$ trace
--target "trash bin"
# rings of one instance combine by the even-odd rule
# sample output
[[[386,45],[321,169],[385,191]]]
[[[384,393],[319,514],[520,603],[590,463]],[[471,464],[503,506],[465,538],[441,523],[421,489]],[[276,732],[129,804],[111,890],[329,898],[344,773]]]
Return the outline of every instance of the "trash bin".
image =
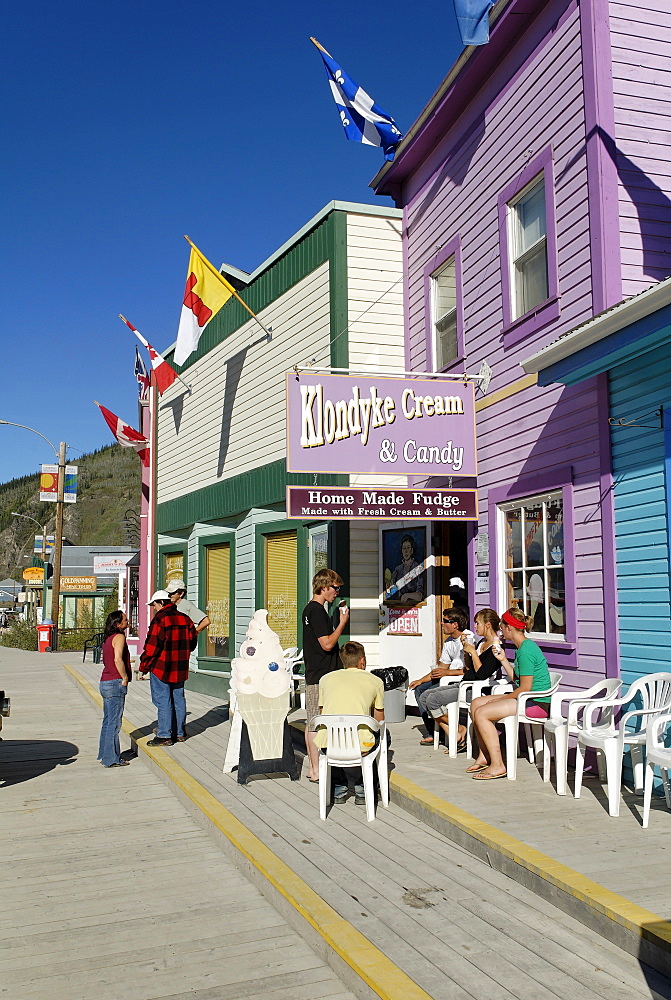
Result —
[[[409,677],[407,669],[401,666],[379,668],[371,671],[371,673],[381,678],[385,687],[384,703],[385,723],[399,723],[405,721],[406,707],[406,697],[409,681]]]
[[[48,620],[36,626],[38,635],[38,651],[42,652],[51,651],[51,637],[55,626],[51,621]]]

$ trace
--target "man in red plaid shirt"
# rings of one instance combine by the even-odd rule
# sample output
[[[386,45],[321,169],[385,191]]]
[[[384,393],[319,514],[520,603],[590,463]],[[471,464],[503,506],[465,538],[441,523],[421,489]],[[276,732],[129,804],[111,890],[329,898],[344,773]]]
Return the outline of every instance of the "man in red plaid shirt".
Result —
[[[156,591],[149,602],[155,613],[149,628],[140,662],[140,670],[143,674],[150,671],[150,680],[152,701],[158,712],[158,723],[156,737],[148,742],[147,746],[171,746],[175,741],[182,742],[186,739],[185,727],[186,709],[184,683],[188,676],[190,652],[197,646],[197,632],[190,617],[179,611],[166,591]]]

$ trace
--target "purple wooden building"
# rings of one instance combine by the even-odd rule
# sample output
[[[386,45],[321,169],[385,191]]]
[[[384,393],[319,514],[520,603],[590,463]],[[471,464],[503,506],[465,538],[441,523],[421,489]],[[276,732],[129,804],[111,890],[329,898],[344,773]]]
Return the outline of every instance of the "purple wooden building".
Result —
[[[668,129],[671,95],[671,9],[667,0],[640,0],[635,5],[608,0],[508,0],[493,7],[489,44],[464,51],[400,145],[395,161],[384,166],[372,183],[378,194],[389,194],[404,211],[407,368],[420,371],[475,372],[487,361],[494,373],[486,396],[478,393],[477,416],[480,520],[468,543],[470,608],[491,606],[500,610],[515,602],[534,616],[535,637],[568,684],[584,688],[600,677],[618,675],[617,600],[607,374],[574,385],[538,387],[535,375],[526,375],[519,362],[597,314],[671,273],[671,188]]]

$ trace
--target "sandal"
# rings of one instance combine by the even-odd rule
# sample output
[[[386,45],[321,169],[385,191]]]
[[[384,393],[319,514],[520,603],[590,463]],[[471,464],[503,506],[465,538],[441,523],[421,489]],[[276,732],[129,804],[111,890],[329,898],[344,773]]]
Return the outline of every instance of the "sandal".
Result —
[[[474,764],[466,768],[466,773],[472,773],[474,774],[484,770],[490,766],[487,762],[483,764]]]
[[[420,746],[433,746],[434,742],[434,736],[427,737],[420,739]]]
[[[125,760],[121,760],[119,761],[107,766],[110,767],[129,766],[129,761]]]
[[[474,773],[472,776],[474,780],[494,780],[507,777],[507,772],[504,771],[502,774],[480,773]]]

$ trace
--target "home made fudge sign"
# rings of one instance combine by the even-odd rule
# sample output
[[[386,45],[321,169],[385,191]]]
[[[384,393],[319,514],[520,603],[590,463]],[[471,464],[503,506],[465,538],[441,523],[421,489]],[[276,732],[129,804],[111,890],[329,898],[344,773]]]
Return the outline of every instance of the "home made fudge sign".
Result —
[[[350,487],[309,487],[287,486],[286,514],[290,518],[320,518],[350,520],[367,519],[388,520],[428,519],[448,521],[477,520],[477,491],[470,489],[440,490],[422,489],[354,489]]]
[[[290,472],[404,475],[473,477],[477,475],[475,437],[474,387],[472,383],[460,383],[443,380],[342,376],[287,373],[287,465]]]

